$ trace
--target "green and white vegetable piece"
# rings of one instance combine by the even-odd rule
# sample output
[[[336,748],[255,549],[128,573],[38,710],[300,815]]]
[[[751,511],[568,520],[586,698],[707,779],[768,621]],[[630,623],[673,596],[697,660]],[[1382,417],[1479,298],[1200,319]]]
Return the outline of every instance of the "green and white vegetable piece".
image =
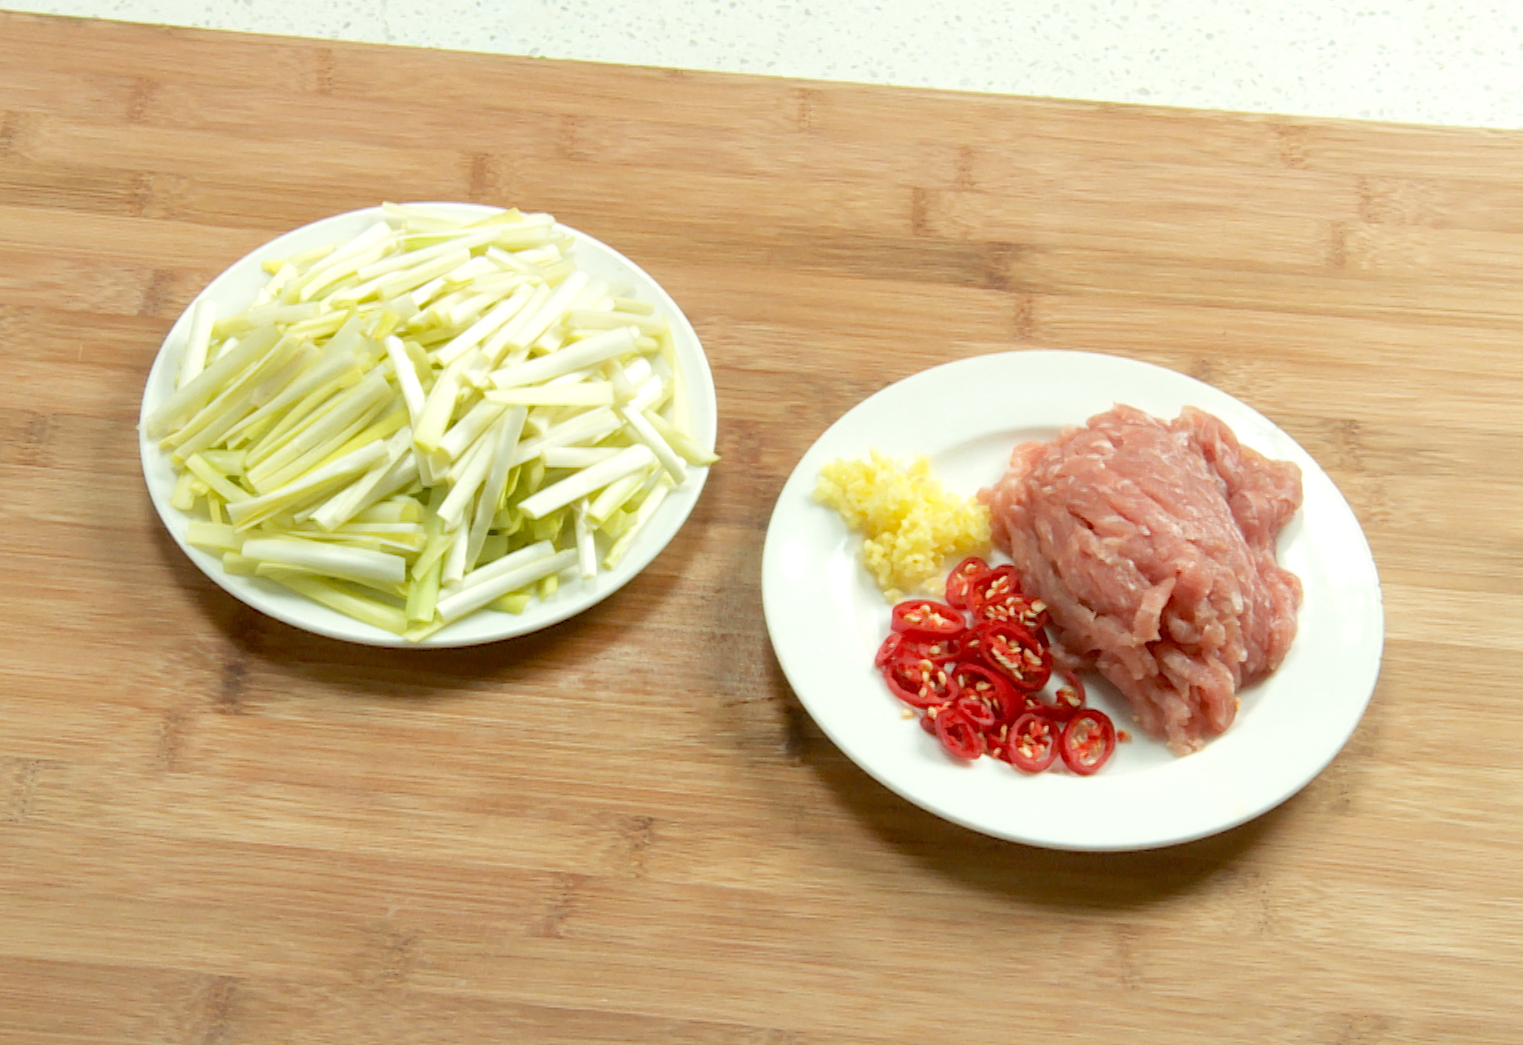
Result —
[[[188,516],[185,541],[218,558],[228,575],[263,577],[323,606],[413,642],[483,609],[517,613],[566,584],[587,583],[619,561],[668,496],[689,482],[687,469],[717,460],[695,434],[670,322],[652,305],[576,266],[573,237],[545,214],[388,205],[354,238],[263,262],[268,279],[243,311],[230,313],[207,296],[194,303],[171,390],[144,415],[143,433],[170,461],[176,477],[168,503]]]

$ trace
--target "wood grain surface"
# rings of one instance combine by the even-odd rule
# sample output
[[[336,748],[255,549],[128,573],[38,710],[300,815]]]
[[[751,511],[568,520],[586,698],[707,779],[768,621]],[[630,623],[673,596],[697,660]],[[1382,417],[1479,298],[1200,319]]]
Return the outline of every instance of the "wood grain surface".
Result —
[[[342,45],[0,14],[0,538],[8,599],[0,625],[0,1043],[847,1043],[1016,1041],[1323,1044],[1523,1042],[1523,319],[1523,135],[1035,101]],[[1366,527],[1383,579],[1388,629],[1383,675],[1362,725],[1334,765],[1284,806],[1226,835],[1160,851],[1105,856],[1048,852],[976,836],[909,806],[858,771],[814,727],[781,677],[760,614],[759,555],[772,502],[798,457],[830,422],[874,390],[941,361],[1028,346],[1091,349],[1157,362],[1209,381],[1272,417],[1324,464]],[[169,325],[205,281],[273,234],[338,211],[409,198],[465,200],[545,209],[632,255],[672,292],[704,339],[719,389],[721,462],[679,539],[627,589],[575,620],[522,640],[452,652],[379,651],[320,640],[248,611],[203,578],[161,530],[138,472],[134,424],[145,374]]]

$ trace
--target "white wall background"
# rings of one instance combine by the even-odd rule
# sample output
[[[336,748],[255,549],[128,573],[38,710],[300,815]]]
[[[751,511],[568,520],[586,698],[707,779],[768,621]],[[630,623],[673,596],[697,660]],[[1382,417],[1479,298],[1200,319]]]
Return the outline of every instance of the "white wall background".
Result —
[[[1516,0],[1289,0],[1231,3],[1226,0],[906,0],[500,0],[0,0],[6,9],[198,27],[512,54],[1023,95],[1395,121],[1523,129],[1523,2]]]

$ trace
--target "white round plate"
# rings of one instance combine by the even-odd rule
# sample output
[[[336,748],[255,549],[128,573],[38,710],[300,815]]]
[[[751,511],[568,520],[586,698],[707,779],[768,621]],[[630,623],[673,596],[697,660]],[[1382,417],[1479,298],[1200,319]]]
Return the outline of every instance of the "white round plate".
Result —
[[[1066,351],[1025,351],[964,359],[914,375],[871,396],[830,427],[803,457],[777,500],[762,556],[765,618],[778,659],[799,698],[827,735],[861,768],[898,794],[950,821],[987,834],[1038,846],[1079,850],[1136,850],[1178,843],[1226,830],[1271,809],[1306,785],[1340,751],[1365,711],[1377,677],[1383,645],[1383,611],[1376,567],[1358,521],[1330,479],[1297,443],[1256,411],[1217,389],[1173,371],[1121,357]],[[966,496],[999,479],[1015,444],[1052,437],[1121,401],[1170,420],[1190,404],[1226,420],[1244,445],[1302,467],[1305,504],[1279,536],[1278,561],[1301,577],[1305,592],[1297,638],[1278,671],[1241,693],[1242,707],[1234,726],[1196,753],[1180,759],[1135,727],[1117,690],[1090,676],[1090,699],[1132,734],[1097,775],[1085,779],[1060,768],[1030,777],[991,757],[964,764],[947,756],[890,694],[871,662],[889,627],[890,607],[860,563],[861,537],[848,531],[836,512],[811,499],[822,466],[835,458],[864,458],[874,448],[903,461],[925,454],[944,485]]]
[[[148,376],[140,416],[140,448],[145,477],[152,500],[167,529],[192,561],[218,585],[250,606],[295,627],[337,639],[376,646],[415,647],[456,647],[491,642],[536,631],[579,613],[613,593],[644,569],[673,539],[696,503],[707,476],[707,467],[689,467],[687,482],[670,493],[615,569],[599,572],[595,579],[567,581],[549,601],[535,601],[520,615],[484,610],[468,616],[415,643],[308,601],[266,579],[226,575],[218,558],[186,543],[187,517],[169,504],[176,479],[167,455],[141,433],[141,424],[171,392],[189,330],[189,309],[170,330]],[[696,333],[678,306],[654,279],[633,262],[595,238],[565,226],[557,227],[576,238],[572,256],[579,268],[628,290],[628,296],[652,303],[669,319],[678,361],[689,390],[694,437],[706,448],[713,449],[717,425],[717,401],[708,362]],[[228,316],[244,309],[269,277],[260,269],[263,260],[284,258],[315,247],[351,239],[383,216],[378,207],[333,216],[291,231],[254,250],[222,273],[202,293],[218,303],[218,315]],[[428,203],[419,205],[450,217],[466,219],[486,216],[501,208],[461,203]]]

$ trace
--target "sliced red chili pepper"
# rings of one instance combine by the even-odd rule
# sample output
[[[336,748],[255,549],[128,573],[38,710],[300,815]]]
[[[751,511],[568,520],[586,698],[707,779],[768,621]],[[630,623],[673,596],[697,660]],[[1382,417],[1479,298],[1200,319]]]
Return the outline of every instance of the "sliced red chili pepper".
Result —
[[[969,713],[969,717],[984,729],[1011,722],[1024,710],[1024,700],[1001,674],[981,665],[961,661],[952,668],[952,675],[959,691],[958,706]],[[982,712],[969,709],[968,705],[977,703],[988,710]]]
[[[1006,591],[992,596],[980,602],[972,611],[977,619],[995,621],[1009,621],[1019,624],[1037,634],[1050,621],[1046,603],[1016,591]]]
[[[901,651],[912,653],[920,657],[942,663],[956,660],[962,656],[962,638],[968,629],[964,629],[956,634],[933,640],[919,638],[906,634],[902,634]]]
[[[1039,694],[1055,668],[1043,628],[1048,612],[1040,600],[1023,595],[1013,566],[991,568],[979,557],[969,557],[948,576],[946,604],[929,599],[908,600],[893,608],[891,633],[881,645],[874,660],[895,697],[924,712],[917,720],[956,759],[973,760],[988,752],[1027,772],[1041,772],[1060,756],[1073,772],[1086,776],[1098,770],[1112,755],[1118,735],[1111,720],[1098,710],[1085,708],[1086,694],[1082,681],[1070,670],[1058,668],[1067,684],[1058,688],[1053,704],[1044,703]],[[976,616],[975,627],[968,628],[963,608]]]
[[[992,757],[1008,761],[1007,756],[1006,745],[1010,730],[1010,724],[1002,723],[984,732],[985,753]]]
[[[1058,688],[1051,703],[1042,703],[1038,711],[1056,722],[1066,722],[1073,718],[1075,714],[1085,707],[1086,696],[1083,684],[1074,673],[1065,668],[1057,668],[1059,672],[1069,684]]]
[[[967,600],[971,582],[989,569],[988,563],[980,557],[974,556],[965,559],[952,570],[947,579],[945,592],[947,603],[955,608],[964,609],[968,608]]]
[[[960,712],[981,732],[992,728],[997,725],[1000,711],[989,703],[967,693],[960,693],[957,699],[952,706]]]
[[[1017,594],[1021,592],[1018,575],[1013,565],[993,567],[970,580],[966,597],[968,610],[976,614],[979,606],[984,602],[1001,595],[1012,592]]]
[[[959,661],[965,663],[976,663],[988,667],[984,646],[984,639],[977,628],[970,628],[956,640],[959,653]]]
[[[1050,766],[1057,757],[1059,744],[1058,727],[1044,716],[1029,712],[1019,717],[1010,727],[1004,749],[1004,758],[1022,772],[1033,773],[1042,772]]]
[[[1045,642],[1036,634],[1018,624],[1005,621],[988,621],[975,628],[983,658],[988,664],[1003,673],[1017,689],[1029,692],[1040,690],[1050,678],[1052,667],[1051,654]]]
[[[882,668],[893,658],[901,653],[916,658],[928,659],[938,663],[946,663],[954,660],[962,654],[961,639],[960,635],[934,641],[921,640],[899,632],[891,632],[880,646],[874,660],[874,667]]]
[[[946,666],[925,658],[913,656],[902,651],[883,665],[883,674],[890,691],[898,698],[911,706],[923,709],[953,701],[957,696],[956,684],[952,679]]]
[[[1058,672],[1069,685],[1058,689],[1057,694],[1062,697],[1066,689],[1071,689],[1076,700],[1071,699],[1070,702],[1076,707],[1083,707],[1087,699],[1086,689],[1082,680],[1075,672],[1068,668],[1058,667]]]
[[[1099,710],[1087,708],[1076,713],[1063,729],[1061,741],[1061,755],[1066,765],[1078,775],[1091,775],[1102,767],[1114,751],[1116,740],[1115,728],[1109,717]]]
[[[892,609],[891,620],[892,630],[914,637],[932,640],[953,636],[967,628],[966,620],[960,611],[943,603],[928,599],[915,599],[899,603]]]
[[[955,706],[938,710],[934,718],[935,733],[945,750],[955,758],[972,761],[984,753],[983,736],[977,727]]]
[[[1018,692],[1023,701],[1022,713],[1029,712],[1040,714],[1050,719],[1054,717],[1050,713],[1054,707],[1043,700],[1039,692]]]

